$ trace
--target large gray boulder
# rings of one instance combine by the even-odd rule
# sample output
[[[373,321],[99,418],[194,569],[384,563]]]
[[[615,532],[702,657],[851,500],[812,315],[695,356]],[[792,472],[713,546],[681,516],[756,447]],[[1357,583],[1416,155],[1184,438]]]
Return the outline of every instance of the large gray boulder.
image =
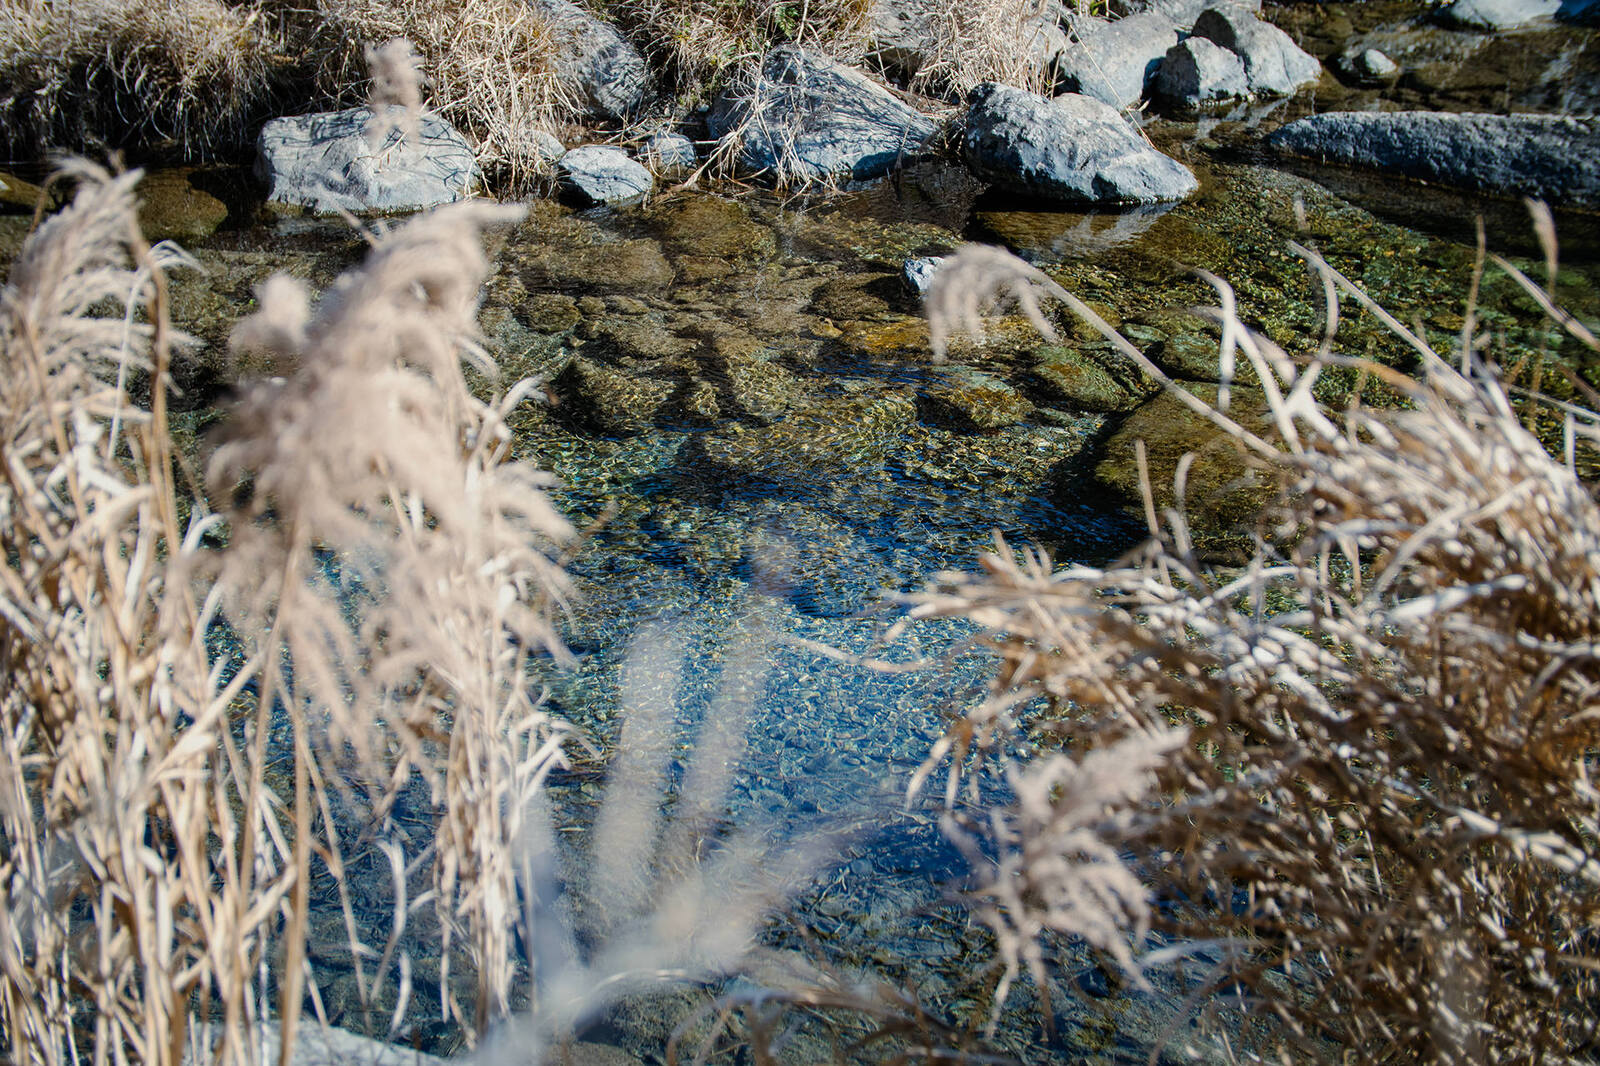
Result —
[[[1056,84],[1060,90],[1089,96],[1121,109],[1138,103],[1169,49],[1180,43],[1180,26],[1160,10],[1148,10],[1113,21],[1086,16],[1071,19],[1073,43],[1058,54],[1055,63]]]
[[[1285,32],[1242,8],[1224,6],[1209,8],[1200,15],[1194,25],[1194,35],[1208,39],[1238,55],[1242,61],[1250,91],[1255,94],[1272,95],[1291,95],[1301,87],[1319,80],[1322,70],[1320,62],[1300,48]]]
[[[651,171],[620,148],[598,145],[586,145],[568,151],[557,161],[557,172],[562,188],[584,204],[624,203],[639,199],[651,191],[654,183]]]
[[[977,177],[1014,194],[1076,204],[1145,203],[1180,199],[1197,189],[1196,179],[1185,166],[1155,150],[1113,106],[1081,94],[1068,94],[1050,100],[1014,87],[988,83],[972,92],[962,142],[967,163]]]
[[[623,121],[640,107],[650,89],[649,67],[641,54],[614,27],[596,18],[572,0],[530,0],[531,6],[542,15],[556,37],[556,73],[558,78],[577,92],[591,116],[610,121]]]
[[[1563,7],[1562,0],[1456,0],[1439,12],[1439,17],[1445,24],[1462,28],[1490,31],[1512,29],[1537,21],[1550,19]]]
[[[1331,112],[1300,119],[1279,129],[1268,140],[1279,151],[1336,162],[1379,169],[1410,177],[1499,194],[1537,197],[1572,206],[1589,207],[1600,205],[1600,118],[1524,114],[1518,116],[1413,112]]]
[[[368,132],[374,113],[365,106],[345,110],[274,119],[265,124],[257,140],[256,176],[267,185],[269,201],[312,208],[317,213],[420,210],[467,198],[480,177],[472,149],[454,127],[436,116],[423,114],[416,135],[404,132],[404,124],[394,125],[375,144]]]
[[[739,169],[783,183],[845,178],[864,179],[884,175],[909,157],[917,156],[935,131],[935,123],[863,73],[826,57],[787,44],[771,51],[763,61],[755,85],[726,90],[708,116],[709,131],[720,140],[736,139]]]
[[[1237,54],[1204,37],[1190,37],[1168,50],[1152,86],[1153,96],[1189,107],[1236,99],[1249,94],[1249,84],[1243,62]]]

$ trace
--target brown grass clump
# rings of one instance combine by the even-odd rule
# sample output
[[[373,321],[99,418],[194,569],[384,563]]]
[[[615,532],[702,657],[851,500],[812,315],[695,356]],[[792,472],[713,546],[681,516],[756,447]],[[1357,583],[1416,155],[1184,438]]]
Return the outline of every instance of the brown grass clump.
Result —
[[[1004,764],[1021,703],[1043,696],[1052,710],[1029,729],[1082,766],[1180,726],[1190,737],[1155,768],[1157,801],[1129,802],[1130,791],[1102,790],[1099,823],[1126,848],[1160,906],[1152,921],[1170,947],[1147,961],[1202,956],[1196,1009],[1209,991],[1243,985],[1245,1009],[1273,1019],[1286,1056],[1368,1062],[1567,1062],[1592,1054],[1597,1040],[1600,800],[1592,779],[1600,743],[1600,509],[1568,463],[1553,459],[1525,429],[1494,374],[1470,349],[1452,367],[1313,253],[1302,249],[1329,293],[1327,342],[1311,360],[1292,361],[1238,323],[1225,285],[1224,345],[1251,362],[1264,386],[1277,434],[1264,442],[1208,408],[1261,462],[1281,472],[1286,490],[1280,521],[1248,567],[1217,573],[1196,561],[1181,512],[1149,513],[1150,541],[1115,566],[1056,568],[1046,556],[999,547],[979,575],[949,575],[914,604],[913,615],[966,615],[985,628],[1003,663],[991,699],[959,721],[936,754],[977,752]],[[1355,299],[1410,341],[1425,365],[1420,380],[1335,355],[1339,295]],[[1041,891],[1011,892],[1004,860],[982,895],[1010,965],[1038,958],[1029,934],[1061,927]],[[1323,412],[1310,397],[1322,369],[1348,363],[1380,377],[1409,400],[1408,410]],[[1023,869],[1059,859],[1050,834],[1083,817],[1030,790],[1039,763],[1021,764],[1012,834],[1036,845]],[[1568,438],[1600,437],[1593,414],[1567,410]],[[1059,295],[1059,287],[1018,263],[1011,279]],[[956,759],[949,790],[980,790],[981,772],[959,779]],[[934,294],[934,306],[962,308],[971,302],[950,291]]]
[[[269,98],[275,73],[284,63],[285,41],[259,5],[234,5],[215,0],[0,0],[0,141],[13,156],[38,155],[48,147],[180,146],[186,154],[203,158],[238,145],[254,132],[250,126]]]
[[[302,27],[318,60],[317,85],[328,100],[347,98],[353,88],[367,84],[363,47],[397,38],[410,41],[427,79],[427,107],[459,128],[473,142],[479,163],[491,177],[518,189],[549,168],[538,133],[549,134],[578,111],[572,92],[557,76],[555,59],[561,38],[535,6],[514,0],[317,0],[315,19]]]
[[[254,1025],[276,1014],[288,1045],[307,993],[306,942],[312,879],[345,888],[346,850],[363,833],[395,862],[394,930],[387,945],[369,946],[346,901],[352,967],[369,1002],[390,982],[408,999],[409,961],[399,943],[415,911],[405,870],[431,870],[443,1010],[478,1029],[508,1009],[518,935],[517,858],[543,777],[559,758],[563,728],[539,707],[533,660],[561,652],[548,616],[564,585],[550,554],[569,531],[543,494],[538,471],[506,460],[505,412],[526,390],[484,404],[465,388],[461,359],[486,367],[472,339],[477,292],[487,268],[477,228],[514,218],[516,210],[475,204],[436,213],[379,240],[364,268],[346,275],[315,309],[297,283],[275,279],[235,339],[240,348],[269,350],[299,370],[248,388],[208,471],[223,512],[209,515],[199,500],[182,526],[163,388],[169,356],[163,268],[179,261],[172,250],[145,246],[134,223],[136,173],[116,178],[79,164],[76,199],[28,240],[0,297],[0,414],[7,460],[0,476],[0,579],[0,795],[0,1025],[18,1062],[254,1060]],[[436,829],[413,854],[388,816],[403,791],[434,813]],[[131,368],[147,368],[156,382],[149,410],[134,407],[124,386]],[[451,990],[451,961],[470,963],[475,1003],[463,1007]]]
[[[860,55],[869,0],[615,0],[608,5],[629,29],[635,44],[665,75],[665,82],[682,95],[695,97],[704,92],[715,92],[733,73],[757,63],[770,47],[789,41],[845,60]]]
[[[1053,76],[1052,64],[1056,50],[1065,42],[1065,33],[1059,22],[1057,0],[998,0],[977,4],[939,0],[924,6],[920,27],[926,46],[921,66],[911,78],[912,88],[961,98],[979,84],[992,81],[1047,93]]]

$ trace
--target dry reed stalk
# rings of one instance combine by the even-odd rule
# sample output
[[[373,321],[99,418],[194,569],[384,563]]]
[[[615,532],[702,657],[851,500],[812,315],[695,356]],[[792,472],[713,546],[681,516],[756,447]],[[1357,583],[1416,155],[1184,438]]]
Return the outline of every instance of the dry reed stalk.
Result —
[[[1163,904],[1154,925],[1178,941],[1146,963],[1183,957],[1198,942],[1229,945],[1195,995],[1243,983],[1249,1008],[1276,1020],[1284,1054],[1367,1062],[1576,1062],[1595,1048],[1600,975],[1592,933],[1600,919],[1600,794],[1591,783],[1600,735],[1600,513],[1587,487],[1525,431],[1496,378],[1467,351],[1456,370],[1314,253],[1301,248],[1329,293],[1329,341],[1311,359],[1294,362],[1239,323],[1224,285],[1224,338],[1254,364],[1274,419],[1273,442],[1246,433],[1218,409],[1207,412],[1285,480],[1282,522],[1246,568],[1210,572],[1195,559],[1181,512],[1151,513],[1152,540],[1113,567],[1055,566],[1038,552],[1018,556],[1002,541],[979,575],[947,574],[912,606],[912,616],[965,616],[982,625],[1002,659],[992,698],[957,723],[922,772],[952,754],[948,798],[964,787],[981,802],[983,773],[961,766],[969,752],[1004,765],[1019,703],[1043,696],[1053,709],[1031,733],[1086,761],[1179,723],[1191,739],[1156,770],[1158,802],[1107,807],[1115,833]],[[1420,380],[1359,362],[1408,398],[1411,410],[1322,412],[1310,398],[1321,369],[1349,362],[1334,353],[1340,296],[1360,302],[1416,348],[1426,370]],[[929,301],[941,314],[982,304],[1001,282],[1061,290],[1029,267],[1012,262],[979,285],[955,270]],[[1051,927],[1038,893],[996,894],[1003,883],[994,873],[989,914],[1009,958],[1019,931]],[[1570,409],[1570,432],[1595,436],[1595,415]],[[1020,832],[1045,847],[1053,821]],[[1143,365],[1143,356],[1107,328],[1118,348]]]
[[[346,797],[381,825],[398,788],[414,775],[425,785],[440,819],[430,850],[435,910],[441,930],[441,1008],[476,1032],[508,1010],[514,976],[518,873],[513,861],[533,796],[559,757],[563,727],[541,709],[534,660],[563,653],[549,614],[565,593],[564,577],[551,556],[571,530],[543,493],[544,474],[509,460],[505,414],[528,394],[525,382],[491,404],[475,400],[462,375],[464,358],[492,377],[495,369],[474,341],[478,290],[488,270],[478,229],[519,219],[522,209],[469,203],[438,211],[379,239],[362,269],[344,276],[312,315],[305,292],[279,280],[236,336],[237,344],[289,348],[300,369],[292,378],[259,383],[245,394],[208,473],[229,508],[230,542],[216,558],[217,578],[239,631],[269,634],[263,642],[245,641],[261,665],[261,738],[272,701],[282,700],[293,725],[298,762],[307,759],[314,781],[296,781],[295,820],[306,825],[343,781],[368,791]],[[462,1007],[448,985],[458,944],[477,983],[472,1009]]]
[[[378,241],[365,268],[346,275],[314,311],[299,284],[275,278],[234,340],[299,365],[289,377],[248,386],[208,470],[225,510],[180,528],[164,394],[169,348],[163,268],[182,261],[175,249],[145,246],[135,225],[134,174],[118,177],[75,163],[76,199],[28,240],[0,297],[0,414],[4,427],[0,641],[7,667],[0,690],[0,1025],[14,1060],[43,1063],[257,1062],[259,1026],[275,1014],[289,1048],[307,988],[306,944],[312,875],[345,876],[342,839],[366,831],[396,860],[395,939],[380,953],[350,937],[365,996],[392,978],[398,939],[420,901],[407,901],[405,866],[429,861],[442,940],[442,1009],[480,1030],[508,1009],[519,931],[517,854],[545,774],[559,761],[563,727],[541,710],[534,660],[562,653],[549,616],[565,585],[551,554],[570,531],[542,492],[543,475],[507,458],[505,415],[526,386],[485,404],[465,388],[462,358],[493,374],[473,339],[477,292],[487,268],[477,229],[517,218],[518,210],[471,204],[420,219]],[[404,855],[385,816],[408,782],[419,782],[439,820],[424,856]],[[450,991],[449,960],[469,961],[476,1002],[464,1008]],[[135,407],[123,386],[135,366],[154,377],[150,409]],[[207,641],[230,636],[236,655],[216,658]]]
[[[207,521],[179,528],[163,391],[172,336],[166,325],[164,270],[183,261],[174,248],[146,246],[135,225],[134,173],[115,177],[81,162],[66,169],[79,184],[74,201],[30,236],[0,297],[0,348],[9,366],[0,387],[5,463],[0,499],[5,557],[0,630],[7,671],[0,686],[4,857],[0,864],[0,1022],[16,1060],[43,1063],[134,1061],[176,1065],[184,1050],[192,995],[217,992],[230,1007],[223,1052],[243,1054],[240,1032],[252,974],[233,985],[241,961],[256,958],[293,873],[260,874],[260,853],[238,849],[240,783],[225,753],[229,706],[240,689],[212,671],[204,637],[211,604],[200,604],[187,576]],[[151,410],[135,409],[123,387],[131,367],[147,368],[155,380]]]

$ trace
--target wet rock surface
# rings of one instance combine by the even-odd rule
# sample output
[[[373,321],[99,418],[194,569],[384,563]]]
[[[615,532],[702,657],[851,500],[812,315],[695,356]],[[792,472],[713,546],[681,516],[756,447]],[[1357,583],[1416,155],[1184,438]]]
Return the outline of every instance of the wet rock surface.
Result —
[[[651,191],[655,182],[648,168],[617,148],[593,145],[571,149],[560,157],[556,166],[564,190],[582,204],[608,204],[627,203],[640,199]]]
[[[1445,114],[1426,112],[1361,113],[1331,112],[1300,119],[1275,132],[1269,142],[1278,150],[1330,161],[1381,169],[1409,177],[1507,195],[1530,196],[1577,206],[1600,205],[1600,119],[1542,115]]]
[[[975,90],[970,98],[962,144],[967,163],[978,176],[1013,194],[1066,203],[1091,204],[1127,204],[1182,199],[1199,185],[1187,167],[1153,149],[1112,106],[1076,93],[1049,99],[1022,90],[990,83]]]
[[[787,174],[802,181],[876,177],[916,157],[935,130],[934,122],[860,72],[827,57],[787,45],[774,50],[763,60],[759,82],[752,91],[733,90],[721,97],[707,120],[713,137],[738,139],[740,166],[750,174]]]
[[[269,201],[310,208],[317,213],[418,210],[467,198],[479,176],[472,150],[460,133],[442,119],[426,114],[419,119],[419,135],[411,136],[398,127],[389,129],[381,141],[374,142],[369,135],[374,114],[366,107],[272,120],[263,127],[257,142],[256,176],[267,186]]]

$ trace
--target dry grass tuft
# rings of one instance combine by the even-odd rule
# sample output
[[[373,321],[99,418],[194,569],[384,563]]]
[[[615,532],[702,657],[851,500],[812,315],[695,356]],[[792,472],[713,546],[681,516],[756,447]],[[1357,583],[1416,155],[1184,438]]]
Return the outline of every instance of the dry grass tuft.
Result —
[[[1065,42],[1058,0],[999,0],[978,4],[936,0],[923,6],[920,28],[924,43],[922,63],[911,78],[912,89],[962,98],[980,83],[997,82],[1046,94],[1050,90],[1055,53]]]
[[[772,46],[789,41],[847,61],[861,55],[869,0],[615,0],[610,5],[621,23],[627,26],[636,45],[665,75],[665,82],[683,96],[696,99],[703,93],[715,93],[731,76],[758,63]]]
[[[315,309],[298,283],[276,278],[234,341],[243,350],[266,347],[297,371],[247,388],[208,471],[223,510],[181,526],[163,389],[170,346],[163,269],[180,261],[172,249],[146,247],[134,222],[136,173],[117,178],[78,164],[76,199],[29,239],[0,298],[4,445],[0,644],[7,668],[0,684],[0,1023],[19,1062],[254,1060],[255,1023],[276,1014],[288,1044],[307,994],[306,941],[313,879],[345,889],[347,847],[363,833],[396,864],[391,940],[370,946],[345,897],[352,966],[369,1003],[390,983],[407,1000],[409,961],[398,946],[418,905],[431,897],[440,930],[441,1008],[477,1030],[508,1010],[518,936],[518,856],[544,775],[559,761],[563,727],[540,708],[535,660],[561,653],[549,616],[565,585],[551,554],[570,532],[544,496],[539,472],[508,460],[504,415],[526,387],[484,404],[465,388],[463,358],[492,373],[473,341],[477,293],[488,266],[477,231],[518,217],[518,210],[471,203],[422,218],[377,241],[365,267],[346,275]],[[412,855],[389,813],[403,792],[437,820],[429,839]],[[124,385],[133,366],[149,368],[156,383],[149,411],[133,407]],[[475,1002],[464,1007],[452,993],[451,961],[469,963]],[[406,868],[431,870],[432,896],[408,901]]]
[[[1330,1046],[1362,1062],[1571,1061],[1591,1053],[1597,1039],[1600,797],[1592,782],[1600,740],[1600,512],[1588,488],[1525,430],[1495,376],[1469,351],[1452,367],[1312,252],[1301,249],[1329,293],[1329,341],[1312,360],[1294,363],[1238,323],[1223,285],[1225,340],[1251,361],[1265,388],[1278,438],[1267,443],[1234,427],[1242,445],[1282,474],[1286,491],[1279,531],[1242,570],[1211,572],[1195,560],[1181,512],[1150,513],[1151,540],[1112,568],[1055,567],[1041,554],[1016,555],[1002,542],[980,575],[949,575],[916,602],[912,614],[969,616],[986,629],[1003,662],[991,699],[960,721],[935,754],[956,753],[949,785],[981,792],[982,771],[958,777],[964,753],[1004,764],[1020,703],[1043,696],[1052,708],[1031,734],[1088,764],[1179,724],[1190,736],[1156,771],[1158,800],[1106,809],[1161,906],[1154,926],[1174,941],[1164,958],[1210,953],[1194,1002],[1241,982],[1249,1009],[1274,1019],[1286,1054],[1320,1059]],[[1357,300],[1415,345],[1426,371],[1420,381],[1355,361],[1409,398],[1409,410],[1321,412],[1309,394],[1322,368],[1352,362],[1335,354],[1338,296]],[[1003,947],[1038,910],[1039,895],[990,893]],[[1060,860],[1047,827],[1021,821],[1012,834],[1041,848],[1025,865]],[[1568,435],[1597,437],[1595,415],[1568,410]],[[1041,283],[1020,264],[1009,275]]]
[[[534,6],[511,0],[318,0],[314,22],[303,29],[318,60],[317,88],[329,99],[348,98],[351,88],[365,82],[363,45],[402,37],[411,42],[427,79],[429,108],[459,128],[473,141],[479,163],[490,177],[518,190],[550,168],[537,133],[549,134],[579,111],[571,89],[556,76],[556,54],[562,43],[554,28]]]
[[[277,72],[285,65],[285,40],[259,5],[235,5],[216,0],[99,0],[65,3],[48,0],[0,0],[0,141],[14,157],[40,156],[47,147],[121,147],[179,145],[188,155],[204,157],[235,147],[253,134],[252,122],[268,101]]]

